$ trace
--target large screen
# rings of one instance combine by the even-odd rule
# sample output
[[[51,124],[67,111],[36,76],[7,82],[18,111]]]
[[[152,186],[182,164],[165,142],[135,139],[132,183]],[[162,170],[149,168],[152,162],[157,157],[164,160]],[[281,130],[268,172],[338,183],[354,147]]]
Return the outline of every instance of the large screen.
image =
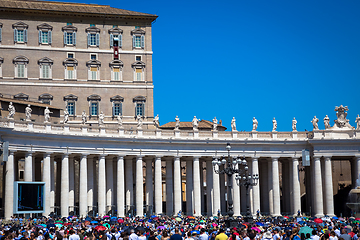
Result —
[[[15,194],[14,202],[15,200],[14,209],[14,213],[20,214],[21,213],[40,213],[44,212],[44,189],[45,183],[41,182],[26,182],[17,181],[15,183],[15,187],[14,196]]]

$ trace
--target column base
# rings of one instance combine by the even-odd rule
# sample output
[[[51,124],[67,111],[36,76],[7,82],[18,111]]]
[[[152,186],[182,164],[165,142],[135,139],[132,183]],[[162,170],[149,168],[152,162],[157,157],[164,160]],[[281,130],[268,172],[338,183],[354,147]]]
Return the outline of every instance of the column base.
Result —
[[[315,214],[315,217],[320,218],[324,217],[324,214]]]

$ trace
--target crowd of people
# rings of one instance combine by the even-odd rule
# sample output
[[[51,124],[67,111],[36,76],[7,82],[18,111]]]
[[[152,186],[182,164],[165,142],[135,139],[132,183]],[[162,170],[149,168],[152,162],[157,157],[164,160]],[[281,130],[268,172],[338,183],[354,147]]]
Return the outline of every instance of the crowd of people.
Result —
[[[180,216],[171,218],[166,216],[152,216],[149,218],[121,218],[107,216],[100,218],[96,217],[76,218],[78,217],[58,218],[31,218],[27,219],[14,217],[10,220],[1,220],[0,227],[1,240],[11,239],[20,240],[28,239],[45,240],[93,240],[97,239],[108,240],[357,240],[360,236],[359,226],[360,222],[360,218],[343,218],[331,217],[317,218],[295,217],[263,217],[254,219],[252,223],[246,222],[240,218],[233,221],[232,227],[229,227],[229,223],[226,218],[218,217],[206,217]]]

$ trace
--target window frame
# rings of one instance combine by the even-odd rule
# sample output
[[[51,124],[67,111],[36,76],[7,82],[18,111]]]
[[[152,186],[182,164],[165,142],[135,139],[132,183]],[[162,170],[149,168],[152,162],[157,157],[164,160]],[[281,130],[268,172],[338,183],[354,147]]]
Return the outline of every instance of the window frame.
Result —
[[[0,58],[0,79],[2,79],[3,78],[2,73],[2,65],[4,60],[1,56]]]
[[[132,64],[133,72],[133,80],[134,82],[145,81],[146,77],[145,79],[145,68],[146,64],[145,63],[141,61],[137,61]],[[141,72],[140,81],[138,78],[139,74],[138,76],[139,70],[141,70]]]
[[[138,96],[134,98],[133,99],[135,110],[135,117],[137,117],[139,115],[142,117],[146,117],[145,110],[146,97],[142,96]],[[141,108],[142,113],[143,114],[138,114],[138,109]]]
[[[100,29],[95,26],[91,26],[87,28],[86,27],[85,31],[87,34],[87,47],[99,47],[100,45]]]
[[[40,71],[40,78],[38,79],[52,79],[52,70],[53,60],[47,57],[45,57],[43,58],[39,60],[38,59],[38,63]],[[44,68],[45,66],[49,67],[49,73],[48,77],[45,77],[44,74]]]
[[[91,81],[100,81],[100,72],[101,62],[98,60],[88,60],[90,61],[86,62],[86,66],[88,67],[88,80]],[[94,80],[93,78],[93,74],[95,71],[91,71],[95,68],[96,68],[96,78]]]
[[[111,97],[110,100],[112,104],[112,115],[113,117],[117,117],[118,115],[123,116],[123,105],[122,107],[124,99],[124,98],[118,95]],[[115,104],[119,104],[120,110],[119,109],[119,114],[115,114],[116,110],[115,112]]]
[[[133,49],[145,49],[145,33],[146,33],[143,29],[139,28],[138,28],[131,31],[133,43],[132,45]],[[137,43],[137,39],[139,39],[139,41],[140,45],[138,47]]]
[[[4,24],[0,23],[0,45],[2,41],[2,29],[3,25]]]
[[[65,107],[68,111],[68,103],[74,103],[74,113],[72,114],[71,115],[69,110],[68,113],[69,111],[69,116],[76,116],[76,102],[78,99],[78,97],[72,94],[68,94],[70,95],[64,96],[63,100],[65,101]]]
[[[12,26],[14,30],[14,43],[17,44],[26,44],[28,40],[28,35],[27,33],[28,25],[23,22],[18,22],[12,25]],[[20,32],[18,31],[24,32],[23,33],[22,38],[21,40],[18,39],[19,35]]]
[[[118,46],[118,48],[122,48],[122,38],[123,30],[119,28],[116,26],[117,27],[113,27],[113,28],[108,30],[110,41],[110,48],[113,48],[113,43],[115,36],[118,36],[119,41]]]
[[[68,58],[64,60],[63,64],[65,68],[64,71],[64,79],[67,80],[77,80],[77,69],[78,61],[76,59],[72,58]],[[69,74],[69,71],[73,71],[73,76],[72,78],[68,78]],[[73,70],[69,70],[70,67],[74,69]]]
[[[29,99],[29,95],[28,95],[24,93],[19,93],[15,95],[14,94],[13,98],[19,100],[24,100],[28,101]]]
[[[89,96],[88,95],[87,99],[89,103],[89,116],[92,117],[98,116],[100,112],[100,105],[101,97],[98,95],[94,94]],[[96,104],[96,108],[97,114],[93,114],[93,104]]]
[[[15,72],[14,78],[19,79],[27,79],[27,66],[29,62],[29,59],[27,57],[23,56],[18,56],[13,59],[14,69],[14,74]],[[24,66],[24,72],[23,76],[19,77],[19,66]]]
[[[40,100],[41,102],[46,104],[51,105],[51,101],[53,100],[53,96],[52,95],[48,93],[43,93],[45,94],[41,94],[38,98],[39,102]],[[45,103],[44,101],[48,101],[50,103]]]
[[[71,25],[67,25],[63,27],[62,30],[64,34],[64,38],[63,42],[64,46],[76,46],[76,36],[77,28],[75,26]],[[70,44],[68,41],[68,36],[70,36],[72,37],[72,41]]]
[[[120,60],[113,60],[113,61],[109,63],[109,64],[111,71],[111,81],[123,81],[123,77],[122,75],[123,71],[123,67],[124,65],[122,61]],[[115,77],[115,73],[114,69],[119,69],[119,80],[116,80]]]
[[[52,31],[53,27],[46,23],[45,23],[38,25],[37,28],[39,32],[39,45],[51,45],[52,43]],[[47,33],[47,40],[45,43],[43,40],[43,33]]]

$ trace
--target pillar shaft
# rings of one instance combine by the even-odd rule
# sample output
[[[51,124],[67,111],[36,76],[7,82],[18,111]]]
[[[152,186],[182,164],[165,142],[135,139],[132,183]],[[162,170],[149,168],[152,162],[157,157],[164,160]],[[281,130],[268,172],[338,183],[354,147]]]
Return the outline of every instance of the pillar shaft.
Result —
[[[113,159],[111,158],[106,161],[106,183],[107,187],[106,194],[106,212],[110,211],[112,209],[114,194],[114,185],[113,166]]]
[[[273,188],[273,176],[272,171],[273,173],[272,167],[272,163],[270,160],[268,163],[268,185],[269,203],[269,211],[270,215],[272,215],[274,214],[274,210]]]
[[[160,156],[156,156],[155,161],[155,177],[154,181],[155,189],[155,212],[156,214],[160,214],[163,213],[162,204],[162,181],[161,162],[161,158]]]
[[[45,199],[44,198],[45,202],[44,216],[48,216],[51,212],[50,194],[51,188],[51,158],[49,153],[45,153],[44,156],[43,160],[43,164],[42,181],[45,182],[45,187],[44,191]]]
[[[292,178],[293,190],[293,215],[297,215],[297,211],[300,210],[301,212],[301,197],[300,186],[299,167],[299,163],[298,158],[293,158],[292,161],[292,174],[293,180]]]
[[[220,192],[220,181],[219,174],[215,173],[212,166],[213,185],[213,195],[212,193],[213,201],[213,215],[216,216],[218,215],[218,212],[221,212]]]
[[[314,180],[315,189],[314,194],[315,192],[315,216],[317,217],[321,217],[324,215],[323,206],[323,190],[322,185],[321,166],[321,162],[319,157],[315,157],[314,160],[314,174],[315,182]]]
[[[180,157],[176,156],[174,159],[174,213],[176,214],[180,211],[182,210],[182,198],[181,179],[181,174]],[[200,208],[201,210],[201,206],[200,204]]]
[[[74,173],[75,169],[74,159],[72,158],[70,159],[69,160],[69,206],[73,207],[75,206],[75,171]],[[72,211],[76,211],[74,210],[76,209],[72,208]]]
[[[154,187],[153,182],[153,176],[152,163],[152,159],[147,159],[146,162],[146,205],[148,206],[149,210],[154,207],[153,200]]]
[[[206,184],[207,208],[207,214],[208,216],[212,216],[213,214],[213,202],[212,198],[213,188],[213,177],[212,162],[210,161],[206,161]]]
[[[61,172],[61,202],[60,200],[61,206],[61,216],[63,217],[67,217],[69,212],[69,156],[68,154],[64,154],[62,157]]]
[[[166,163],[166,213],[168,216],[172,215],[174,211],[173,208],[174,204],[173,189],[173,170],[172,165],[173,167],[173,163],[171,160],[167,160]]]
[[[14,158],[14,152],[10,151],[8,156],[8,160],[6,163],[5,188],[5,206],[4,213],[5,219],[9,220],[13,215],[14,205],[13,207],[14,193],[14,183],[15,179],[14,164],[15,159]]]
[[[106,213],[106,169],[105,156],[107,155],[100,155],[99,158],[98,169],[99,167],[98,173],[99,171],[98,180],[98,212],[99,216],[104,216]]]
[[[193,161],[191,160],[187,161],[186,162],[186,203],[187,215],[193,215],[194,213],[194,208],[193,203],[194,203],[193,199],[194,191],[194,186],[193,181],[194,183],[193,176],[193,166],[194,168]]]
[[[117,161],[117,211],[118,217],[124,217],[125,215],[124,206],[125,208],[125,193],[124,189],[125,185],[124,180],[125,182],[124,174],[125,176],[124,169],[124,157],[122,156],[118,156]]]
[[[237,186],[236,179],[236,174],[233,174],[232,176],[233,194],[233,206],[234,216],[240,216],[241,214],[241,203],[240,192],[240,188],[238,184]]]
[[[143,216],[143,202],[144,198],[143,187],[143,165],[142,156],[137,156],[136,161],[136,215],[139,216]]]
[[[200,170],[199,157],[194,157],[193,160],[193,175],[194,193],[194,216],[201,216],[201,193],[200,174]]]
[[[33,157],[32,152],[27,152],[25,156],[25,160],[24,175],[24,181],[32,182],[33,180]]]
[[[88,171],[87,174],[88,178],[87,189],[87,205],[88,209],[86,210],[91,211],[96,209],[93,209],[94,203],[94,179],[96,175],[94,173],[94,161],[93,157],[88,157],[87,162],[87,167]]]
[[[334,216],[334,212],[333,189],[332,167],[331,162],[331,157],[325,157],[325,187],[326,211],[326,215],[330,216],[330,217]]]
[[[83,217],[87,215],[87,155],[82,155],[80,161],[80,171],[79,190],[79,213],[81,217]]]
[[[252,215],[256,215],[257,211],[260,210],[260,185],[259,187],[260,182],[258,180],[258,184],[252,187],[253,191],[252,190],[253,197],[252,195],[253,201]],[[259,165],[258,158],[253,158],[252,161],[252,174],[257,174],[259,177]]]
[[[126,182],[125,180],[126,188],[125,198],[127,209],[127,211],[129,211],[131,206],[133,209],[133,163],[132,159],[127,159],[125,162],[125,166]]]
[[[279,163],[277,158],[273,158],[272,161],[273,187],[273,205],[274,203],[273,211],[274,211],[273,215],[275,216],[279,216],[281,215],[280,198],[280,193],[279,174]]]

